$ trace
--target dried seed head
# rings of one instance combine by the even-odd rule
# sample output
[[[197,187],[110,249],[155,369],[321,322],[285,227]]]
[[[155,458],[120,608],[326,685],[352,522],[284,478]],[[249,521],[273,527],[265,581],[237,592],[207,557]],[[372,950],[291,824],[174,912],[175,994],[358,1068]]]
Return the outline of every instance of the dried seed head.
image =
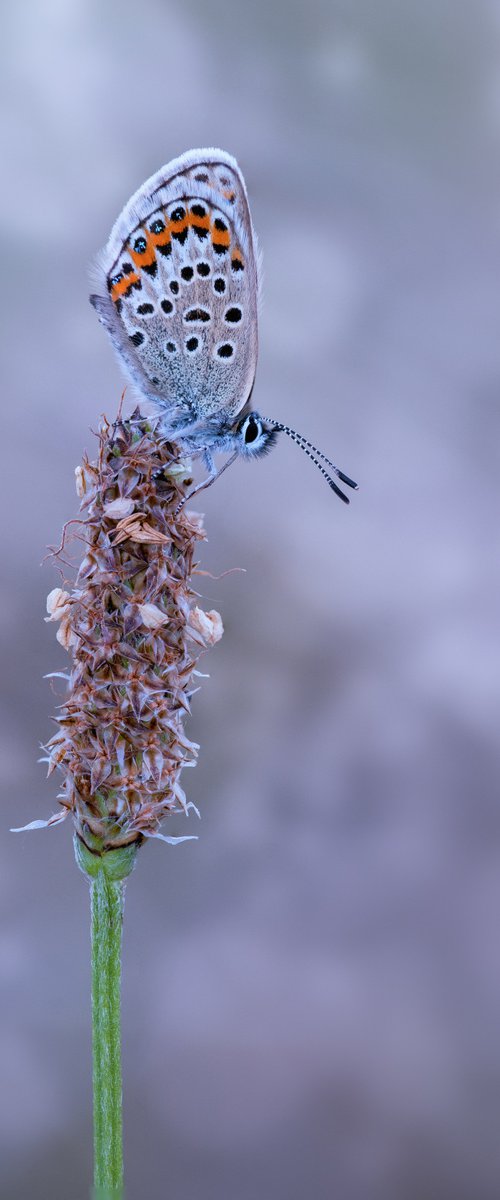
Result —
[[[48,621],[60,621],[57,637],[73,657],[67,695],[56,719],[59,729],[47,746],[50,773],[58,767],[64,778],[60,798],[63,811],[73,813],[77,835],[91,849],[115,849],[157,835],[162,819],[171,812],[190,809],[178,780],[183,767],[196,763],[198,746],[187,738],[182,727],[193,687],[192,678],[200,653],[222,637],[222,622],[218,612],[205,613],[195,605],[191,579],[196,541],[205,537],[200,515],[176,511],[191,482],[189,465],[181,461],[178,446],[159,440],[137,411],[130,420],[100,427],[98,463],[85,459],[76,476],[85,515],[80,527],[86,550],[71,592],[55,587],[47,598]]]

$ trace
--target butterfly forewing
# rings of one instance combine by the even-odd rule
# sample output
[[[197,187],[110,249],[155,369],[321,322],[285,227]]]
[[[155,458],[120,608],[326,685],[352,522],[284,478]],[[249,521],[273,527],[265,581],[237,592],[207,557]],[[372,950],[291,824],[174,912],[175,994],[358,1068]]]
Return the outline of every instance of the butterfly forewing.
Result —
[[[168,411],[183,413],[182,420],[196,421],[217,414],[231,418],[243,407],[251,391],[257,362],[257,310],[258,276],[256,245],[243,178],[235,160],[222,151],[192,151],[166,166],[139,189],[117,220],[102,259],[107,297],[95,305],[132,377],[143,393]]]

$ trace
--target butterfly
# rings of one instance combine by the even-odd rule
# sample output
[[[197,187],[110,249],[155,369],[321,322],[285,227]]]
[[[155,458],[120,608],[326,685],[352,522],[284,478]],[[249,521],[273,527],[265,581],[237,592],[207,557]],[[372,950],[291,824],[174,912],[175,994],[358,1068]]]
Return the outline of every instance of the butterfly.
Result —
[[[208,475],[190,495],[208,486],[240,456],[249,460],[270,451],[281,431],[286,434],[309,455],[337,495],[349,503],[329,472],[355,490],[357,485],[304,437],[281,422],[261,416],[251,405],[258,355],[258,305],[260,286],[260,260],[244,179],[236,160],[226,152],[214,148],[188,151],[163,167],[137,190],[121,212],[95,268],[100,291],[89,298],[108,334],[123,367],[142,397],[160,409],[159,433],[181,443],[188,453],[202,456]],[[230,453],[223,466],[217,469],[213,455],[217,452]]]

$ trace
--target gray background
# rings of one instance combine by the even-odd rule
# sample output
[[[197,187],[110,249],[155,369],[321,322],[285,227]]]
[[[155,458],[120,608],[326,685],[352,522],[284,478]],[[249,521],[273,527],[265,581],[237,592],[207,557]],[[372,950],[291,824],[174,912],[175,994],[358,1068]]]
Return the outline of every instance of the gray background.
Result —
[[[498,724],[498,393],[500,5],[484,0],[329,0],[163,3],[36,0],[6,7],[2,17],[4,184],[0,194],[5,380],[2,426],[3,671],[0,992],[2,1198],[86,1198],[91,1162],[88,906],[85,883],[73,864],[69,826],[13,837],[7,828],[53,812],[56,787],[36,762],[38,742],[50,736],[55,697],[42,675],[67,663],[44,616],[45,595],[59,579],[42,554],[77,508],[72,473],[103,411],[114,415],[123,383],[109,344],[87,301],[88,264],[130,193],[164,162],[192,146],[217,144],[236,154],[245,173],[266,267],[256,405],[299,428],[361,482],[349,511],[334,498],[305,456],[283,442],[264,462],[234,467],[202,498],[209,538],[201,564],[215,573],[240,565],[248,572],[204,583],[206,606],[220,609],[227,632],[210,658],[188,731],[201,744],[200,765],[183,780],[203,815],[197,843],[145,846],[127,894],[124,970],[124,1063],[128,1198],[171,1196],[179,1200],[331,1200],[497,1198],[500,1184],[500,1062]],[[167,832],[193,831],[175,817]]]

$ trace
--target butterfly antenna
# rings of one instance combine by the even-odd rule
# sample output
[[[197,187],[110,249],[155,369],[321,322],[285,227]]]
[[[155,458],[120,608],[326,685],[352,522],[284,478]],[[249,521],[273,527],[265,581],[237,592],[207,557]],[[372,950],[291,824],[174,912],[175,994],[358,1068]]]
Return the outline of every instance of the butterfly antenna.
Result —
[[[288,436],[308,455],[329,484],[332,489],[345,503],[349,503],[349,499],[337,485],[321,464],[319,459],[326,463],[343,483],[357,491],[359,486],[311,443],[296,431],[281,423],[269,419],[274,428],[278,432],[283,432]]]

